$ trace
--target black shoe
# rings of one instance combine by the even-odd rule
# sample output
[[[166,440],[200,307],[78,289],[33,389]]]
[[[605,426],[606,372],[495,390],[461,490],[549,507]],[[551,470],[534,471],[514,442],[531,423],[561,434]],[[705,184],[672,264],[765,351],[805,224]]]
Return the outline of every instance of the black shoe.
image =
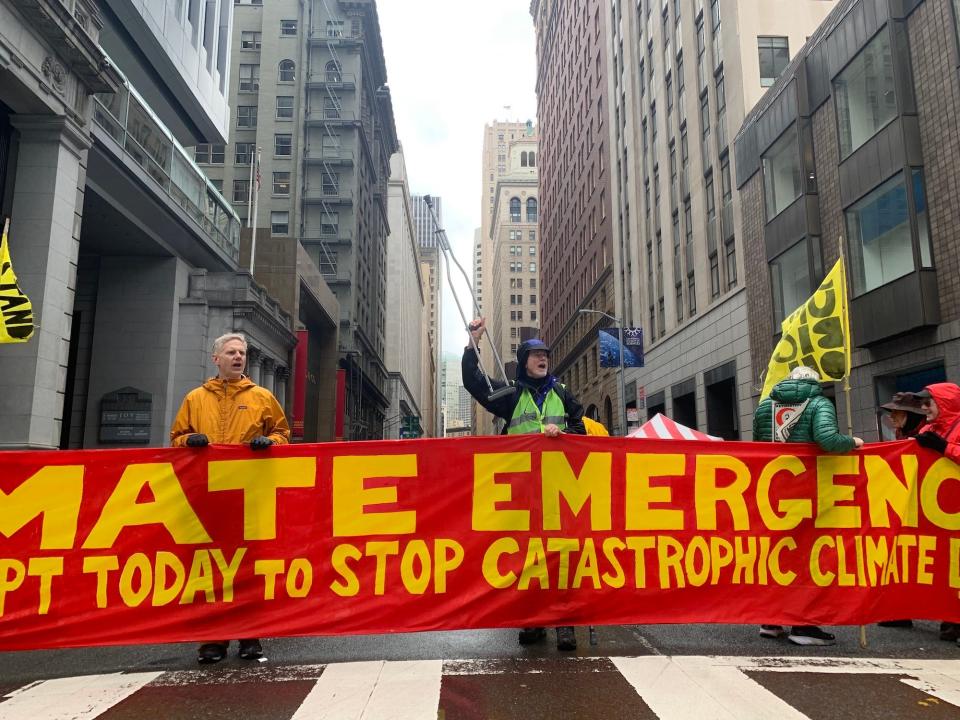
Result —
[[[576,650],[577,644],[574,627],[570,626],[556,627],[557,637],[557,649],[561,651],[571,651]]]
[[[532,627],[522,629],[519,634],[519,645],[530,645],[541,641],[546,638],[546,629],[542,627]]]
[[[819,627],[813,626],[794,626],[791,632],[788,636],[788,640],[793,643],[798,645],[815,646],[827,646],[835,644],[835,635],[822,631]]]
[[[241,659],[250,660],[255,660],[263,657],[263,650],[261,644],[258,639],[241,639],[239,642],[239,648],[238,655]]]
[[[765,624],[761,626],[759,633],[761,637],[773,639],[778,639],[786,637],[787,633],[782,626],[778,625]]]
[[[210,664],[218,662],[224,659],[227,652],[228,642],[219,643],[214,642],[201,645],[198,650],[198,663],[205,664]]]
[[[960,642],[960,624],[947,622],[941,622],[939,633],[940,640],[951,642]]]
[[[907,619],[903,620],[883,621],[878,623],[878,626],[882,627],[897,628],[912,628],[913,624],[912,620]]]

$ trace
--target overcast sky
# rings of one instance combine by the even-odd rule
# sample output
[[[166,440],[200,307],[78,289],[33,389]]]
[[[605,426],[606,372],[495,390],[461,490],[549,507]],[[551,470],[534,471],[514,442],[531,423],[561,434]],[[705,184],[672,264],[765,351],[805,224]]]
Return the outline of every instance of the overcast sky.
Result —
[[[481,221],[481,160],[484,125],[495,120],[536,120],[535,73],[535,41],[528,0],[485,0],[479,3],[444,0],[379,0],[377,5],[397,129],[403,147],[412,194],[430,194],[442,197],[444,226],[459,262],[471,274],[473,236]],[[459,354],[466,341],[466,333],[444,278],[442,347]],[[471,304],[466,288],[457,292],[465,308]]]

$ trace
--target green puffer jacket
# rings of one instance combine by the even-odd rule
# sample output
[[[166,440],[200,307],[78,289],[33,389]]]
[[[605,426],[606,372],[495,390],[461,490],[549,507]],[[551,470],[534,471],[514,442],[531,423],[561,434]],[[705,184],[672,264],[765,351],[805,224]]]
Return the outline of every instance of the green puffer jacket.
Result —
[[[836,411],[831,401],[822,395],[820,384],[813,380],[788,380],[780,381],[772,390],[770,396],[761,401],[754,415],[753,428],[753,440],[758,441],[773,441],[772,414],[774,401],[789,404],[798,404],[810,400],[800,419],[792,429],[788,442],[815,442],[823,451],[835,453],[849,452],[854,449],[854,438],[839,432]]]

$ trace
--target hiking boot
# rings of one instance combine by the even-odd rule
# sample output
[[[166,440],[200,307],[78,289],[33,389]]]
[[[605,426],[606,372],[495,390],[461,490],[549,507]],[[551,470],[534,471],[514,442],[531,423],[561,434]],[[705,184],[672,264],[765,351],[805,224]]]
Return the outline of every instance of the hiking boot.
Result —
[[[794,626],[791,632],[788,636],[788,640],[793,643],[798,645],[815,646],[827,646],[835,644],[835,635],[822,631],[819,627],[813,626]]]
[[[198,663],[203,664],[211,664],[223,660],[227,653],[228,641],[216,642],[206,643],[200,646],[198,650]]]
[[[576,650],[577,645],[574,627],[570,626],[562,626],[556,628],[557,636],[557,649],[561,651],[571,651]]]
[[[897,628],[912,628],[913,624],[912,620],[907,619],[903,620],[883,621],[878,623],[878,626],[882,627]]]
[[[785,637],[787,634],[783,627],[779,625],[763,624],[759,632],[760,637],[775,639],[779,639]]]
[[[261,644],[258,639],[241,639],[239,642],[239,648],[238,655],[241,659],[250,660],[255,660],[263,657],[263,650]]]
[[[530,645],[544,640],[546,636],[546,629],[543,627],[529,627],[521,630],[519,634],[519,645]]]
[[[947,622],[942,622],[940,626],[939,635],[940,640],[951,642],[960,641],[960,624]]]

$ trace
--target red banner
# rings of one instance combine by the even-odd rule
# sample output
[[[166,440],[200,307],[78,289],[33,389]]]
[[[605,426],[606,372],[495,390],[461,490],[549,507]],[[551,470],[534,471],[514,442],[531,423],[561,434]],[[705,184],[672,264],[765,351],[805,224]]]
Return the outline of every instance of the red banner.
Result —
[[[905,617],[960,621],[960,466],[910,442],[878,444],[845,456],[822,455],[805,445],[663,441],[616,438],[519,436],[281,446],[256,454],[244,447],[3,453],[0,477],[0,650],[231,638],[368,633],[537,625],[720,622],[803,624],[855,624]]]

